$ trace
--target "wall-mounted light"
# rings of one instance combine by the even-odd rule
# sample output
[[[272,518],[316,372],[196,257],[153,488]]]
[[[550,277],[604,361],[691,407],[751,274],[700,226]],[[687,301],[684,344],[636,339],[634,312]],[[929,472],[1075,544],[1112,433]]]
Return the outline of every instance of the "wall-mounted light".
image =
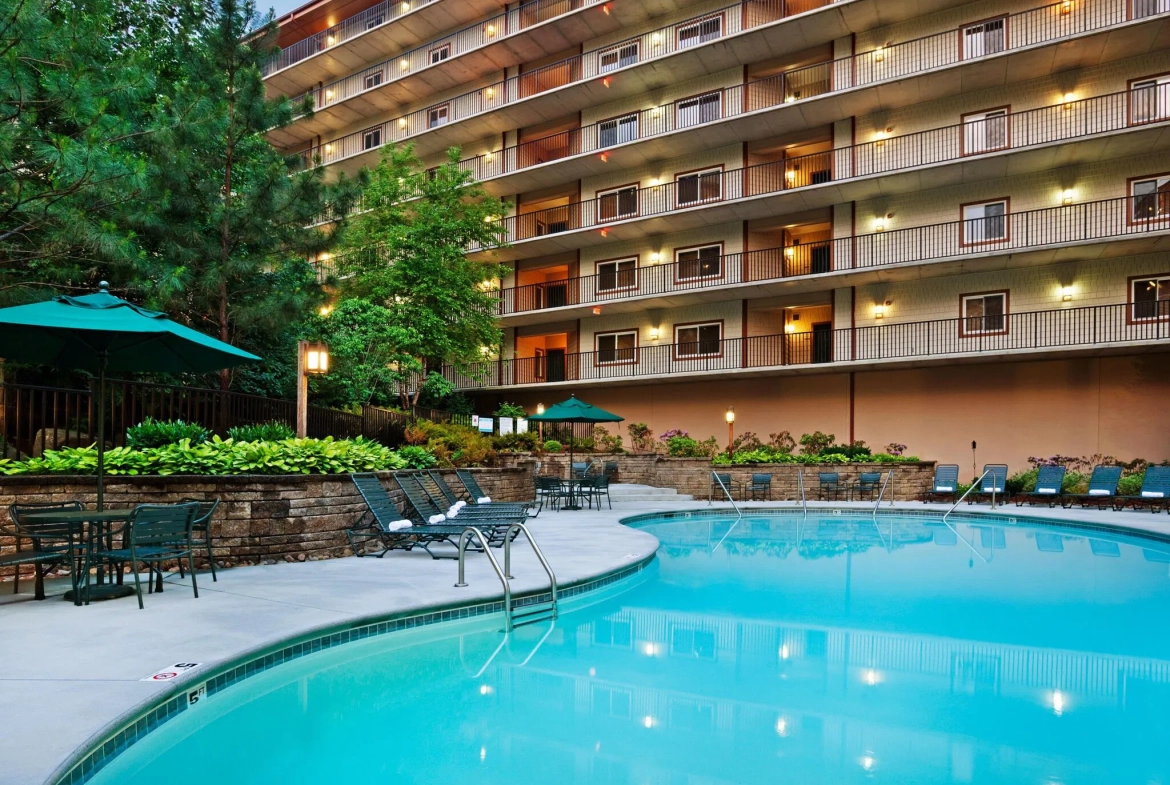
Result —
[[[796,169],[788,169],[785,173],[785,179],[790,183],[795,180],[796,176]]]
[[[1072,189],[1064,189],[1060,195],[1062,205],[1068,205],[1073,202],[1075,195],[1075,191]]]
[[[488,37],[493,37],[496,32],[496,27],[492,24],[488,24],[485,29],[485,32]]]
[[[874,51],[873,58],[875,62],[882,62],[885,56],[884,47],[878,46]]]
[[[334,35],[329,35],[327,38],[327,43],[330,47],[331,46],[335,44],[336,40]]]
[[[1070,13],[1072,9],[1072,0],[1063,0],[1060,7],[1060,12],[1062,15],[1066,15]]]
[[[650,260],[652,264],[656,264],[660,263],[661,259],[661,254],[657,252],[653,252],[650,256]]]
[[[795,254],[795,246],[788,246],[784,248],[784,257],[787,259],[792,259]]]
[[[604,237],[608,237],[608,231],[610,231],[606,228],[604,228],[599,231],[600,236]]]
[[[795,332],[795,324],[789,322],[784,325],[784,329],[785,333],[791,333]]]
[[[485,90],[485,96],[490,100],[492,100],[494,96],[494,88],[489,86]]]
[[[607,153],[603,153],[599,155],[601,162],[608,162],[609,158],[609,154]]]
[[[334,91],[330,89],[327,89],[325,93],[326,100],[332,100],[334,96]]]
[[[404,13],[408,12],[410,10],[410,6],[409,2],[402,2],[400,6],[401,12]]]
[[[600,306],[593,306],[591,310],[594,315],[601,315],[602,311],[602,307]]]
[[[1062,286],[1060,290],[1062,302],[1069,302],[1073,300],[1074,289],[1071,285],[1069,286]]]
[[[886,314],[886,307],[882,304],[878,304],[874,306],[873,313],[874,319],[883,319]]]
[[[653,107],[651,111],[651,116],[655,118],[659,117],[661,113],[661,109],[657,107]]]
[[[1071,109],[1072,104],[1076,99],[1076,95],[1072,92],[1067,92],[1062,97],[1062,103],[1065,110]]]
[[[398,123],[398,124],[400,128],[404,128],[407,126],[407,122],[406,118],[399,118]]]
[[[493,155],[494,155],[492,151],[488,151],[483,154],[483,158],[485,162],[489,162],[493,159]]]
[[[486,357],[491,354],[491,348],[485,345],[480,347],[480,354]]]
[[[660,183],[660,179],[656,177],[651,179],[647,182],[649,182],[649,186],[654,187],[658,186]]]
[[[404,71],[408,70],[410,66],[409,61],[404,59],[400,61],[400,68]]]
[[[657,33],[654,33],[651,40],[653,45],[657,46],[661,45],[662,39],[661,34]]]
[[[332,144],[328,143],[324,144],[324,149],[326,153],[331,153],[333,149],[333,148]]]
[[[659,340],[660,336],[660,331],[658,327],[651,327],[649,330],[649,336],[651,340],[655,341]]]

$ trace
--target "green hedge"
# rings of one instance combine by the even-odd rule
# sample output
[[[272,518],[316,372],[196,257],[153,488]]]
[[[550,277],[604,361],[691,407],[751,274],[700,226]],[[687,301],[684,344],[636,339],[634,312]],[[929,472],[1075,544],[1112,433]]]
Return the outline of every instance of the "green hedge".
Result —
[[[802,453],[798,454],[765,448],[737,452],[729,458],[725,452],[714,456],[712,463],[716,465],[792,464],[839,464],[862,463],[897,463],[918,462],[919,458],[915,456],[896,456],[884,453],[871,454],[858,454],[853,457],[843,453],[811,454]]]
[[[185,439],[178,443],[143,449],[123,447],[107,450],[105,458],[106,472],[110,475],[232,475],[331,474],[404,469],[408,463],[394,451],[378,443],[359,438],[351,440],[317,439],[287,439],[276,441],[242,442],[216,437],[209,441],[194,445]],[[11,475],[34,474],[58,474],[83,475],[96,473],[97,454],[96,446],[45,452],[44,456],[23,461],[0,460],[0,474]]]

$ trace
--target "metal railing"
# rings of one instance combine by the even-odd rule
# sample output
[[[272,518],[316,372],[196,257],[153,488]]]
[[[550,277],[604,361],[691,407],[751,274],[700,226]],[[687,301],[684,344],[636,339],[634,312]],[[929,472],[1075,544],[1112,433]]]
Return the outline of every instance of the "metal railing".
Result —
[[[1077,307],[989,316],[878,324],[853,328],[641,346],[631,349],[566,354],[563,362],[551,363],[548,357],[531,357],[482,362],[463,369],[447,366],[443,374],[460,389],[518,386],[565,382],[596,381],[674,374],[701,374],[738,369],[759,369],[864,362],[1043,349],[1086,347],[1120,343],[1170,340],[1170,299],[1153,302]]]
[[[477,527],[468,527],[461,533],[458,543],[458,578],[455,587],[460,588],[469,586],[465,580],[465,555],[467,543],[473,539],[477,540],[502,585],[504,592],[505,618],[505,632],[511,632],[513,628],[512,597],[510,583],[491,551],[487,541],[482,532]]]
[[[523,533],[550,581],[551,599],[551,604],[549,608],[529,613],[518,614],[520,618],[529,617],[547,611],[551,613],[550,618],[554,620],[558,617],[558,585],[554,572],[535,539],[526,525],[519,523],[515,523],[506,530],[504,542],[504,573],[506,578],[510,580],[514,578],[511,572],[511,547],[516,534]]]
[[[1063,1],[1003,16],[1005,34],[1001,41],[976,53],[962,46],[963,29],[949,30],[840,59],[813,64],[723,90],[722,100],[681,106],[673,121],[685,125],[752,112],[843,90],[900,79],[909,75],[996,55],[1069,36],[1090,33],[1133,20],[1170,13],[1148,4],[1135,5],[1132,14],[1129,0],[1082,0],[1073,4]],[[559,88],[597,78],[617,78],[622,69],[672,54],[676,50],[708,43],[747,28],[731,29],[742,18],[760,25],[776,20],[718,12],[689,20],[506,79],[310,147],[302,153],[304,166],[325,165],[366,152],[391,142],[399,142],[453,122],[461,121]],[[619,54],[618,65],[611,73],[602,62],[604,54],[621,50],[623,45],[637,52],[629,59]],[[716,17],[725,20],[704,33],[702,21]],[[327,98],[322,92],[321,107],[341,97]],[[615,139],[630,131],[616,128]],[[821,6],[811,2],[807,11]],[[699,32],[682,37],[693,28]]]
[[[712,487],[717,483],[719,485],[737,513],[737,520],[743,517],[742,512],[734,499],[732,494],[719,475],[719,473],[712,471],[712,478],[713,482]]]
[[[887,473],[885,480],[882,485],[879,495],[875,503],[872,515],[876,521],[876,516],[888,484],[892,478],[895,470],[891,468]],[[891,506],[893,506],[893,498],[891,498]]]
[[[798,468],[798,480],[801,497],[802,508],[804,515],[807,515],[807,502],[805,485],[803,479],[803,471]]]
[[[979,487],[984,479],[989,475],[994,475],[993,471],[989,469],[984,471],[959,498],[943,516],[942,520],[944,524],[947,524],[949,515],[961,504],[972,491]],[[995,505],[994,500],[995,487],[993,483],[993,509]]]
[[[1164,210],[1145,197],[1120,197],[1013,213],[990,219],[962,220],[827,239],[816,239],[789,245],[710,257],[700,263],[693,261],[643,265],[631,269],[504,288],[498,292],[497,316],[538,310],[596,304],[634,298],[907,263],[935,261],[963,257],[981,257],[1060,244],[1097,241],[1170,232],[1170,210]],[[968,243],[972,237],[996,238]]]

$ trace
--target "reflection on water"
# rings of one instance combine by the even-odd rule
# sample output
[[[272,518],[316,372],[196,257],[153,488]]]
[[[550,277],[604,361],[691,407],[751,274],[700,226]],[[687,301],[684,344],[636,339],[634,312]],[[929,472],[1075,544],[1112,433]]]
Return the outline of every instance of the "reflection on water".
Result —
[[[659,565],[639,586],[591,607],[565,614],[556,624],[526,627],[507,637],[489,629],[455,635],[436,629],[408,647],[401,635],[308,657],[245,682],[171,721],[98,774],[97,782],[212,781],[192,760],[214,759],[215,781],[229,783],[581,783],[647,785],[718,783],[1170,783],[1170,629],[1170,546],[1094,533],[993,526],[945,525],[918,520],[841,518],[689,519],[646,526],[662,541]]]

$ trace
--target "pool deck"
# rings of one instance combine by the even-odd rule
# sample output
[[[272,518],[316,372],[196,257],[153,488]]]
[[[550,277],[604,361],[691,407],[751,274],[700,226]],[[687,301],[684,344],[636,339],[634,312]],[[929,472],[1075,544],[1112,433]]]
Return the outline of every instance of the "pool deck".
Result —
[[[94,741],[180,683],[197,684],[209,669],[289,638],[345,623],[456,603],[500,598],[500,584],[481,554],[468,556],[466,588],[455,588],[456,563],[432,560],[423,552],[387,554],[384,559],[354,558],[223,569],[216,584],[207,573],[199,573],[200,599],[194,600],[188,582],[170,576],[164,593],[145,596],[146,610],[140,612],[133,597],[78,607],[55,597],[68,588],[67,582],[51,581],[48,601],[32,601],[30,580],[15,597],[8,582],[0,583],[0,715],[5,721],[0,739],[0,785],[36,785],[50,781],[73,752]],[[562,585],[582,582],[646,560],[658,546],[653,535],[618,525],[619,518],[668,510],[709,510],[705,501],[662,504],[643,502],[620,503],[612,511],[544,512],[530,526]],[[1170,516],[1164,513],[1069,510],[1002,505],[994,514],[1113,527],[1170,537]],[[515,548],[513,592],[521,594],[546,588],[547,578],[529,549],[522,544]],[[140,681],[157,670],[183,660],[204,664],[175,682]],[[810,503],[809,508],[873,509],[873,503]],[[898,504],[898,509],[945,511],[950,505]],[[788,503],[742,503],[743,508],[794,508]],[[991,514],[988,505],[962,506],[962,513]]]

